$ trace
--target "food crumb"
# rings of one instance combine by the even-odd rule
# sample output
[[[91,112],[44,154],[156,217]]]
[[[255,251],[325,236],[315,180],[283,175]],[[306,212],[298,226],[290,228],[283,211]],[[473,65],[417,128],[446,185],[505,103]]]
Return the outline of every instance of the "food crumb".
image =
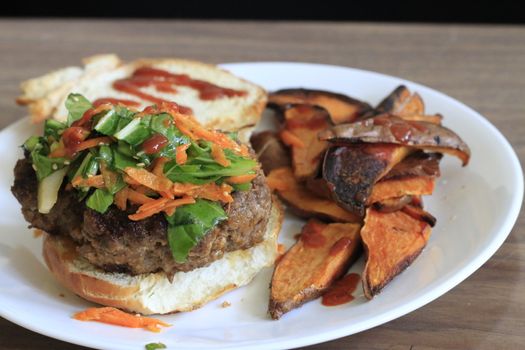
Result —
[[[38,238],[42,236],[44,232],[42,230],[38,229],[34,229],[33,232],[33,236],[34,238]]]
[[[220,306],[223,308],[226,308],[231,306],[231,303],[227,301],[223,301]]]
[[[65,298],[65,295],[62,293],[60,293],[59,296],[63,298]]]
[[[156,343],[150,343],[145,345],[145,349],[148,350],[166,349],[167,348],[166,345],[160,342]]]

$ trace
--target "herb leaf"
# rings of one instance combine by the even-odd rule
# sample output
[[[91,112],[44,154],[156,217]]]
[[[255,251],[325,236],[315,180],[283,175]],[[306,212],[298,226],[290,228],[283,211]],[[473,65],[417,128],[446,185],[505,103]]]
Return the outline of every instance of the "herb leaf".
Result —
[[[67,120],[67,125],[70,126],[74,122],[81,118],[85,112],[89,109],[93,107],[91,103],[83,96],[79,94],[72,93],[68,95],[65,104],[66,108],[69,112]]]
[[[106,212],[109,207],[113,202],[113,195],[107,191],[102,189],[96,189],[91,196],[87,199],[86,204],[90,208],[102,214]]]
[[[195,203],[182,206],[178,208],[172,216],[165,216],[169,224],[168,229],[168,241],[175,261],[180,263],[185,262],[190,250],[215,226],[220,222],[227,219],[227,215],[220,204],[216,202],[212,202],[208,200],[198,199]]]
[[[156,343],[149,343],[145,345],[145,349],[148,350],[166,349],[167,348],[166,345],[160,342]]]

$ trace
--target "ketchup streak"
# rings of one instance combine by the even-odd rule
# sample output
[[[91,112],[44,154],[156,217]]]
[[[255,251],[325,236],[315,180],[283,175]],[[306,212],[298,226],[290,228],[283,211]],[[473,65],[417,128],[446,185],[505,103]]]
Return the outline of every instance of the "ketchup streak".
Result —
[[[352,273],[345,276],[341,279],[335,282],[322,297],[322,304],[326,306],[335,306],[350,302],[355,299],[352,294],[355,290],[360,279],[360,274]]]
[[[136,70],[131,77],[114,81],[113,86],[116,90],[136,96],[145,100],[158,104],[162,102],[166,102],[166,100],[156,97],[148,93],[141,91],[140,88],[152,86],[159,92],[177,93],[175,86],[185,86],[198,91],[199,97],[203,100],[214,100],[220,98],[242,96],[246,95],[246,91],[237,90],[221,87],[205,81],[191,78],[185,74],[175,74],[159,69],[148,67],[143,67]],[[187,107],[180,106],[181,113],[190,114],[192,110]]]
[[[313,248],[317,248],[322,247],[325,242],[326,242],[326,238],[323,236],[322,232],[326,225],[316,220],[309,220],[303,228],[301,233],[300,238],[306,247]]]
[[[168,139],[163,135],[158,133],[152,136],[142,143],[142,148],[145,154],[152,154],[156,153],[166,146],[167,142],[168,144]]]

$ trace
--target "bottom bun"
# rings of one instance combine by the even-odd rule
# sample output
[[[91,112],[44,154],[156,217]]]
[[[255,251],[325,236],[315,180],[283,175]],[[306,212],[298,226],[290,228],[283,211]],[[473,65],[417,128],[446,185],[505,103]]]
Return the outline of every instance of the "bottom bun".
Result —
[[[127,274],[106,272],[96,267],[77,255],[72,241],[59,237],[47,235],[44,240],[43,253],[46,263],[53,274],[63,285],[81,297],[93,302],[147,315],[154,314],[162,314],[193,310],[235,288],[248,284],[262,268],[273,265],[277,255],[277,239],[282,223],[282,209],[274,199],[266,233],[262,242],[248,249],[229,252],[208,266],[185,272],[177,272],[170,284],[164,272],[132,276]]]

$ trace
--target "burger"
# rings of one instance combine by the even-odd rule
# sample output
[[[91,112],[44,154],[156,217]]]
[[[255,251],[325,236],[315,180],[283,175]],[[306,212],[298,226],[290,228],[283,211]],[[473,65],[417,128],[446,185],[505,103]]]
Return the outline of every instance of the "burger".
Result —
[[[191,109],[165,99],[142,109],[109,98],[92,102],[82,95],[73,93],[65,96],[66,120],[45,119],[43,135],[30,137],[23,145],[24,157],[17,162],[12,192],[21,204],[24,217],[31,227],[44,231],[43,253],[47,266],[59,282],[81,297],[97,303],[143,314],[160,314],[192,310],[230,290],[248,283],[264,267],[272,265],[277,255],[277,237],[282,220],[281,209],[274,202],[261,169],[250,147],[243,143],[236,132],[222,132],[204,127]]]

